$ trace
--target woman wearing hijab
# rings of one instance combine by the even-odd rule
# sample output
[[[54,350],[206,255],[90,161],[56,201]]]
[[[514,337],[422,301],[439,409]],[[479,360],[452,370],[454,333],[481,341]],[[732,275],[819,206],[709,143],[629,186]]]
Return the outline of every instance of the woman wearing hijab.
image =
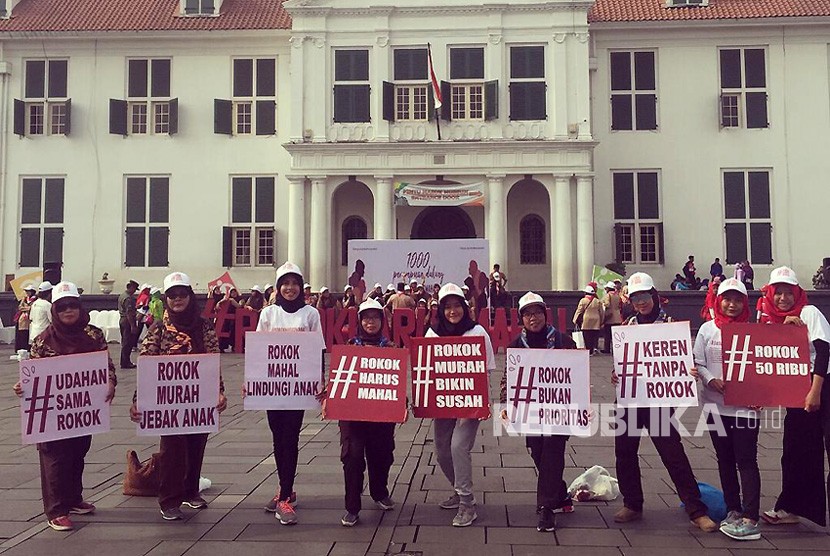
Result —
[[[434,436],[436,456],[443,473],[453,487],[455,493],[438,505],[443,509],[457,509],[457,513],[452,522],[453,527],[464,527],[471,525],[477,518],[475,497],[473,491],[471,451],[475,442],[480,422],[478,419],[453,419],[442,418],[434,420]],[[484,338],[486,353],[486,365],[488,373],[495,369],[495,358],[489,335],[483,327],[473,321],[462,290],[455,283],[447,283],[439,290],[439,304],[436,324],[426,332],[425,337],[453,337],[480,336]]]
[[[617,407],[617,419],[625,428],[624,432],[615,434],[615,454],[619,485],[625,506],[614,515],[614,522],[625,523],[641,519],[644,500],[640,472],[638,452],[640,441],[640,431],[650,427],[651,408],[661,412],[664,408],[652,408],[644,407],[628,409]],[[649,428],[649,435],[670,477],[692,523],[706,533],[717,531],[719,526],[707,516],[707,507],[702,501],[698,485],[687,457],[679,434],[674,426],[670,426],[668,436],[661,430],[655,436]],[[627,321],[625,325],[659,324],[673,321],[661,307],[660,298],[650,275],[639,272],[633,274],[628,281],[628,294],[635,312]],[[616,384],[618,380],[616,373],[612,371],[612,382]],[[670,417],[675,412],[670,408]]]
[[[251,290],[251,293],[248,299],[244,302],[243,306],[249,309],[258,313],[266,306],[262,290],[259,285],[254,285]]]
[[[175,271],[164,279],[165,309],[162,319],[152,325],[142,343],[139,356],[147,356],[219,353],[218,342],[213,328],[207,320],[203,319],[188,276]],[[159,473],[160,477],[158,499],[162,518],[168,521],[183,520],[182,505],[195,509],[207,508],[207,502],[199,495],[199,480],[208,437],[206,433],[161,436],[160,443]],[[221,376],[216,409],[221,413],[227,408],[227,400],[224,394],[224,385]],[[136,393],[129,413],[132,421],[139,423],[141,416],[136,407]]]
[[[84,459],[91,446],[91,435],[38,443],[42,495],[45,515],[51,528],[58,531],[66,531],[74,529],[69,514],[88,514],[95,511],[95,506],[83,500],[83,481]],[[103,351],[109,351],[102,331],[89,323],[89,314],[81,305],[79,292],[74,283],[61,282],[54,287],[51,308],[52,322],[43,333],[33,339],[30,353],[33,359]],[[114,365],[108,355],[108,374],[109,390],[106,400],[111,403],[114,397],[117,380]],[[20,382],[13,387],[19,398],[23,394]]]
[[[596,285],[592,281],[584,290],[585,295],[580,301],[574,315],[573,320],[574,325],[581,329],[583,333],[586,347],[591,355],[598,353],[597,347],[600,334],[604,319],[604,308],[597,296],[596,291]]]
[[[695,373],[702,382],[701,402],[710,427],[710,434],[717,459],[720,479],[728,512],[726,519],[721,522],[719,531],[736,540],[759,540],[761,535],[758,524],[761,489],[761,479],[757,459],[757,446],[759,431],[758,411],[754,408],[729,406],[724,403],[724,387],[722,363],[722,327],[729,323],[744,323],[749,321],[749,302],[744,284],[731,277],[719,285],[712,305],[713,319],[706,322],[699,329],[694,345]]]
[[[763,513],[761,517],[769,524],[797,523],[802,516],[822,526],[826,525],[826,496],[824,472],[825,446],[830,446],[830,388],[826,379],[830,357],[830,326],[824,316],[815,306],[809,305],[806,293],[800,286],[793,270],[787,267],[773,269],[761,303],[760,323],[778,323],[806,327],[810,344],[811,374],[811,386],[806,395],[803,408],[788,408],[784,422],[783,450],[781,459],[782,489],[774,508]]]
[[[271,500],[264,506],[266,511],[273,512],[282,525],[293,525],[297,523],[297,517],[293,507],[296,503],[296,494],[293,489],[297,466],[299,449],[299,437],[305,410],[268,410],[267,414],[269,426],[272,433],[274,457],[279,479],[279,489]],[[267,307],[261,312],[257,328],[257,332],[308,331],[319,333],[322,340],[322,330],[319,312],[311,306],[306,305],[302,293],[302,287],[304,282],[300,268],[291,262],[286,262],[276,270],[275,304]]]

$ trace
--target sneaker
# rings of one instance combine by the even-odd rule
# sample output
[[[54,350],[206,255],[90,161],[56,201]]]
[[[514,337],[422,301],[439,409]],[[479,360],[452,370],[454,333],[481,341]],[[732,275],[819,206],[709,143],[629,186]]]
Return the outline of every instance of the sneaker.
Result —
[[[458,494],[453,494],[447,499],[439,503],[439,507],[443,509],[455,509],[459,508],[460,500]]]
[[[74,527],[72,522],[68,516],[60,516],[48,521],[48,525],[54,530],[59,531],[68,531],[73,529]]]
[[[702,531],[708,533],[717,531],[719,528],[718,524],[706,515],[703,515],[690,521],[691,523],[697,527]]]
[[[642,518],[642,511],[636,511],[626,507],[624,507],[614,514],[614,521],[617,523],[627,523],[633,521],[638,520]]]
[[[201,496],[197,496],[191,499],[183,501],[183,505],[193,509],[203,509],[208,507],[207,503]]]
[[[284,500],[282,501],[278,501],[276,510],[275,511],[275,517],[284,525],[293,525],[297,523],[297,517],[293,508],[288,500]]]
[[[727,536],[733,539],[741,541],[754,540],[759,540],[761,537],[760,527],[757,521],[752,520],[748,518],[743,518],[738,521],[721,526],[720,531]]]
[[[83,515],[93,513],[96,509],[94,505],[90,503],[84,501],[72,507],[69,511],[70,514],[74,514]]]
[[[734,523],[741,520],[743,518],[743,514],[741,512],[734,510],[730,510],[725,519],[720,522],[721,527],[728,524]]]
[[[471,525],[477,518],[477,514],[473,505],[459,504],[457,515],[453,518],[452,525],[455,527],[466,527]]]
[[[572,500],[562,501],[560,506],[552,509],[553,514],[560,513],[574,513],[574,508]]]
[[[542,532],[550,532],[555,531],[555,515],[553,511],[547,507],[543,507],[538,510],[539,519],[538,517],[537,531]]]
[[[160,509],[160,512],[164,520],[169,521],[181,520],[185,517],[183,513],[179,507],[174,507],[167,509]]]
[[[342,526],[347,527],[354,527],[358,523],[359,519],[359,515],[355,513],[346,512],[341,519]]]
[[[773,525],[784,524],[796,524],[800,522],[800,519],[798,515],[782,510],[770,510],[763,512],[760,517],[766,522]]]
[[[375,503],[381,510],[388,511],[394,509],[396,503],[388,496],[381,500],[376,500]]]
[[[265,511],[272,512],[276,512],[279,500],[279,492],[264,506]],[[292,492],[288,500],[289,504],[293,507],[297,507],[297,497],[296,492]]]

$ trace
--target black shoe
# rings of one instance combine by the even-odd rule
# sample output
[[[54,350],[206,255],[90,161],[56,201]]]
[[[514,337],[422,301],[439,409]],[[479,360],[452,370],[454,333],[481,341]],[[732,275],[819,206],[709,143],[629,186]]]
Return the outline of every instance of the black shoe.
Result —
[[[201,496],[197,496],[191,499],[183,501],[183,505],[187,506],[193,509],[203,509],[208,507],[207,503]]]
[[[179,507],[173,507],[175,508],[164,509],[160,509],[160,512],[164,520],[169,521],[181,520],[185,517],[183,513]]]
[[[123,369],[133,369],[137,368],[137,365],[130,363],[128,364],[122,364],[121,367]]]
[[[550,532],[555,531],[555,516],[552,510],[546,507],[543,507],[538,510],[539,519],[538,517],[537,531],[542,532]]]

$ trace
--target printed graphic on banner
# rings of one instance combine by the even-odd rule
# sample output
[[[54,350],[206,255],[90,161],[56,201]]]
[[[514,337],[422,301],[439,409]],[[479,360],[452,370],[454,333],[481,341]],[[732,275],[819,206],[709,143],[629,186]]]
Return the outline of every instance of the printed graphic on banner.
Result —
[[[490,417],[485,345],[483,337],[412,338],[411,355],[412,365],[413,415],[419,418],[475,418],[482,419]]]
[[[408,353],[406,349],[348,346],[335,346],[330,357],[330,369],[329,388],[326,409],[326,419],[377,422],[404,422],[406,417],[406,376]]]
[[[598,284],[597,293],[597,297],[601,299],[607,294],[604,287],[608,282],[612,282],[615,280],[625,281],[625,277],[603,266],[594,265],[592,272],[592,280]]]
[[[138,360],[137,389],[137,408],[142,416],[136,427],[138,436],[159,436],[217,432],[219,428],[219,413],[216,407],[219,400],[220,370],[220,354],[194,354],[187,355],[140,356]]]
[[[725,404],[739,406],[768,406],[803,407],[806,395],[810,388],[810,350],[806,327],[778,324],[728,323],[722,328],[722,341],[724,388]]]
[[[30,284],[36,287],[43,281],[42,277],[43,275],[41,271],[36,271],[16,278],[9,283],[18,301],[23,299],[25,295],[23,288]]]
[[[31,444],[106,432],[110,430],[110,404],[105,400],[109,390],[108,375],[109,358],[106,351],[24,360],[19,363],[19,378],[24,393],[20,400],[21,430],[23,444]]]
[[[523,435],[556,434],[590,436],[590,380],[589,355],[587,350],[511,349],[507,349],[507,417],[511,430]]]
[[[678,407],[698,405],[697,390],[694,378],[689,374],[693,364],[689,322],[668,323],[615,327],[613,335],[614,368],[618,377],[617,390],[618,405],[625,407]]]
[[[424,184],[415,184],[404,182],[395,182],[395,199],[396,205],[403,206],[483,206],[485,197],[484,186],[482,182],[467,184],[434,185]]]
[[[319,408],[319,403],[315,397],[322,389],[322,352],[325,348],[321,332],[287,332],[246,332],[245,368],[245,382],[246,396],[242,407],[247,410],[290,409],[294,410]]]
[[[218,277],[208,282],[208,292],[212,292],[215,287],[219,287],[221,292],[226,295],[230,289],[238,289],[230,274],[226,271],[225,273]]]

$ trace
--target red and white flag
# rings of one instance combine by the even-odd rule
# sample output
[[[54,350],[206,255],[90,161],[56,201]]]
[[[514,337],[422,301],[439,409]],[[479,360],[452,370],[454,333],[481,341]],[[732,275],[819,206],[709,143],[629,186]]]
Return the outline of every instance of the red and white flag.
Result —
[[[428,58],[429,70],[434,100],[434,107],[436,111],[443,106],[440,84],[437,79],[435,74],[431,52],[431,47],[428,43]]]

